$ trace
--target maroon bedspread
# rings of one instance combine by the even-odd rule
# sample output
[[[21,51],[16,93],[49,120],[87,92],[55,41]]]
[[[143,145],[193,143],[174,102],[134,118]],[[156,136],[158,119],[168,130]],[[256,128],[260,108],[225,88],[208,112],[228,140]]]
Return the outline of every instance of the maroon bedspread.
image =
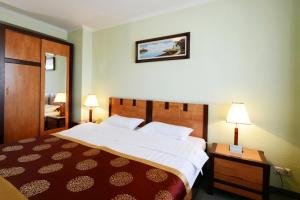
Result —
[[[187,193],[186,189],[186,185],[180,176],[167,168],[151,162],[125,155],[106,148],[88,146],[81,143],[64,139],[54,136],[46,136],[44,137],[34,138],[22,140],[15,144],[5,145],[0,146],[0,175],[14,186],[25,196],[31,200],[101,200],[111,199],[116,200],[179,200],[184,199]]]

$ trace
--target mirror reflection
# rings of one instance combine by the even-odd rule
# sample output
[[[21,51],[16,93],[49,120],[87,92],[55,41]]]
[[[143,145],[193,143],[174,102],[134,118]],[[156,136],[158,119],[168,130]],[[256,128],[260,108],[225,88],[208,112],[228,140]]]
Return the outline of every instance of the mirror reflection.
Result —
[[[45,122],[45,130],[49,130],[59,128],[65,127],[65,115],[66,93],[66,87],[67,83],[66,82],[67,76],[66,72],[67,66],[67,58],[63,56],[55,55],[50,53],[46,53],[45,74],[45,118],[44,116]]]

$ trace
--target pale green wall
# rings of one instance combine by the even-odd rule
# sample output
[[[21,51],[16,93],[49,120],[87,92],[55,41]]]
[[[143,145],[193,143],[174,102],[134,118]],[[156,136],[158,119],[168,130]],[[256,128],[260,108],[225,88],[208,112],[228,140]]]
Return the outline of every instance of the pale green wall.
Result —
[[[93,35],[93,54],[92,91],[97,94],[101,101],[101,109],[97,114],[102,118],[107,116],[108,102],[108,96],[161,100],[205,103],[209,104],[209,143],[216,142],[233,143],[233,126],[224,122],[231,101],[240,101],[245,102],[254,125],[248,126],[240,126],[240,144],[249,147],[263,150],[271,163],[293,169],[293,177],[284,179],[286,189],[300,192],[300,133],[296,132],[298,121],[295,117],[296,103],[295,87],[299,88],[296,78],[300,79],[295,69],[295,13],[294,4],[298,0],[216,0],[211,3],[140,21],[96,32]],[[191,59],[183,60],[135,64],[134,59],[134,41],[155,37],[184,32],[191,31]],[[279,178],[272,174],[272,185],[279,187]]]
[[[295,64],[296,69],[295,78],[297,81],[297,87],[295,88],[296,98],[296,103],[298,103],[299,105],[300,99],[300,61],[300,1],[296,1],[296,3],[294,7],[295,8],[296,20],[296,29],[295,34],[297,39],[296,46],[295,56],[296,60],[296,66]],[[296,114],[296,119],[300,119],[300,106],[298,106]],[[300,133],[300,124],[297,128],[297,133]]]
[[[73,121],[79,121],[88,119],[88,110],[83,105],[85,97],[91,92],[92,77],[92,61],[93,63],[92,57],[93,53],[92,52],[92,31],[85,29],[87,28],[83,28],[76,31],[72,32],[68,34],[68,41],[74,44],[74,55],[73,78],[73,102],[72,107],[73,117]]]
[[[66,76],[67,78],[66,73],[67,62],[66,57],[62,56],[55,56],[55,70],[47,71],[45,73],[45,93],[66,93],[66,81],[67,83]]]
[[[0,21],[12,24],[43,33],[49,35],[63,39],[67,39],[67,31],[65,30],[49,24],[33,18],[14,12],[4,8],[0,7]]]
[[[82,97],[81,95],[82,100],[82,104],[83,104],[85,99],[87,95],[91,93],[92,89],[92,68],[93,62],[92,57],[93,59],[92,46],[92,42],[93,36],[92,32],[84,28],[83,29],[83,46],[82,65]],[[87,120],[89,115],[88,109],[82,105],[81,107],[81,119],[83,120]]]
[[[81,97],[82,92],[81,88],[82,84],[82,37],[83,33],[82,29],[75,31],[68,34],[68,41],[74,44],[74,53],[73,74],[73,79],[72,84],[73,82],[72,95],[72,120],[75,121],[81,121]]]

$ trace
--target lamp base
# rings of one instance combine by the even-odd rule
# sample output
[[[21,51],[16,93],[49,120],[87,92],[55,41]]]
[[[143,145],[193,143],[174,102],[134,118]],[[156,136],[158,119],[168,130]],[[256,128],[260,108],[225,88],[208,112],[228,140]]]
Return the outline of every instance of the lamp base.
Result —
[[[243,147],[239,145],[230,145],[229,147],[230,153],[242,155],[240,154],[243,154]]]
[[[94,121],[92,119],[92,114],[93,116],[92,111],[92,109],[90,107],[89,112],[89,122],[90,122]]]
[[[238,145],[238,129],[237,126],[234,130],[234,145]]]
[[[61,104],[59,108],[60,116],[65,116],[65,104],[63,104],[65,103]]]

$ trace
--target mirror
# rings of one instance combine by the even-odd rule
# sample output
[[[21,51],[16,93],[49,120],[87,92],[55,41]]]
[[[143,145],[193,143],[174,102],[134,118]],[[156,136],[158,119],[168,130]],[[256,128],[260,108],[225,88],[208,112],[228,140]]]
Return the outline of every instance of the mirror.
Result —
[[[44,131],[60,128],[64,128],[66,125],[66,103],[67,81],[67,58],[64,56],[56,55],[52,53],[45,53],[45,91],[44,114]]]

